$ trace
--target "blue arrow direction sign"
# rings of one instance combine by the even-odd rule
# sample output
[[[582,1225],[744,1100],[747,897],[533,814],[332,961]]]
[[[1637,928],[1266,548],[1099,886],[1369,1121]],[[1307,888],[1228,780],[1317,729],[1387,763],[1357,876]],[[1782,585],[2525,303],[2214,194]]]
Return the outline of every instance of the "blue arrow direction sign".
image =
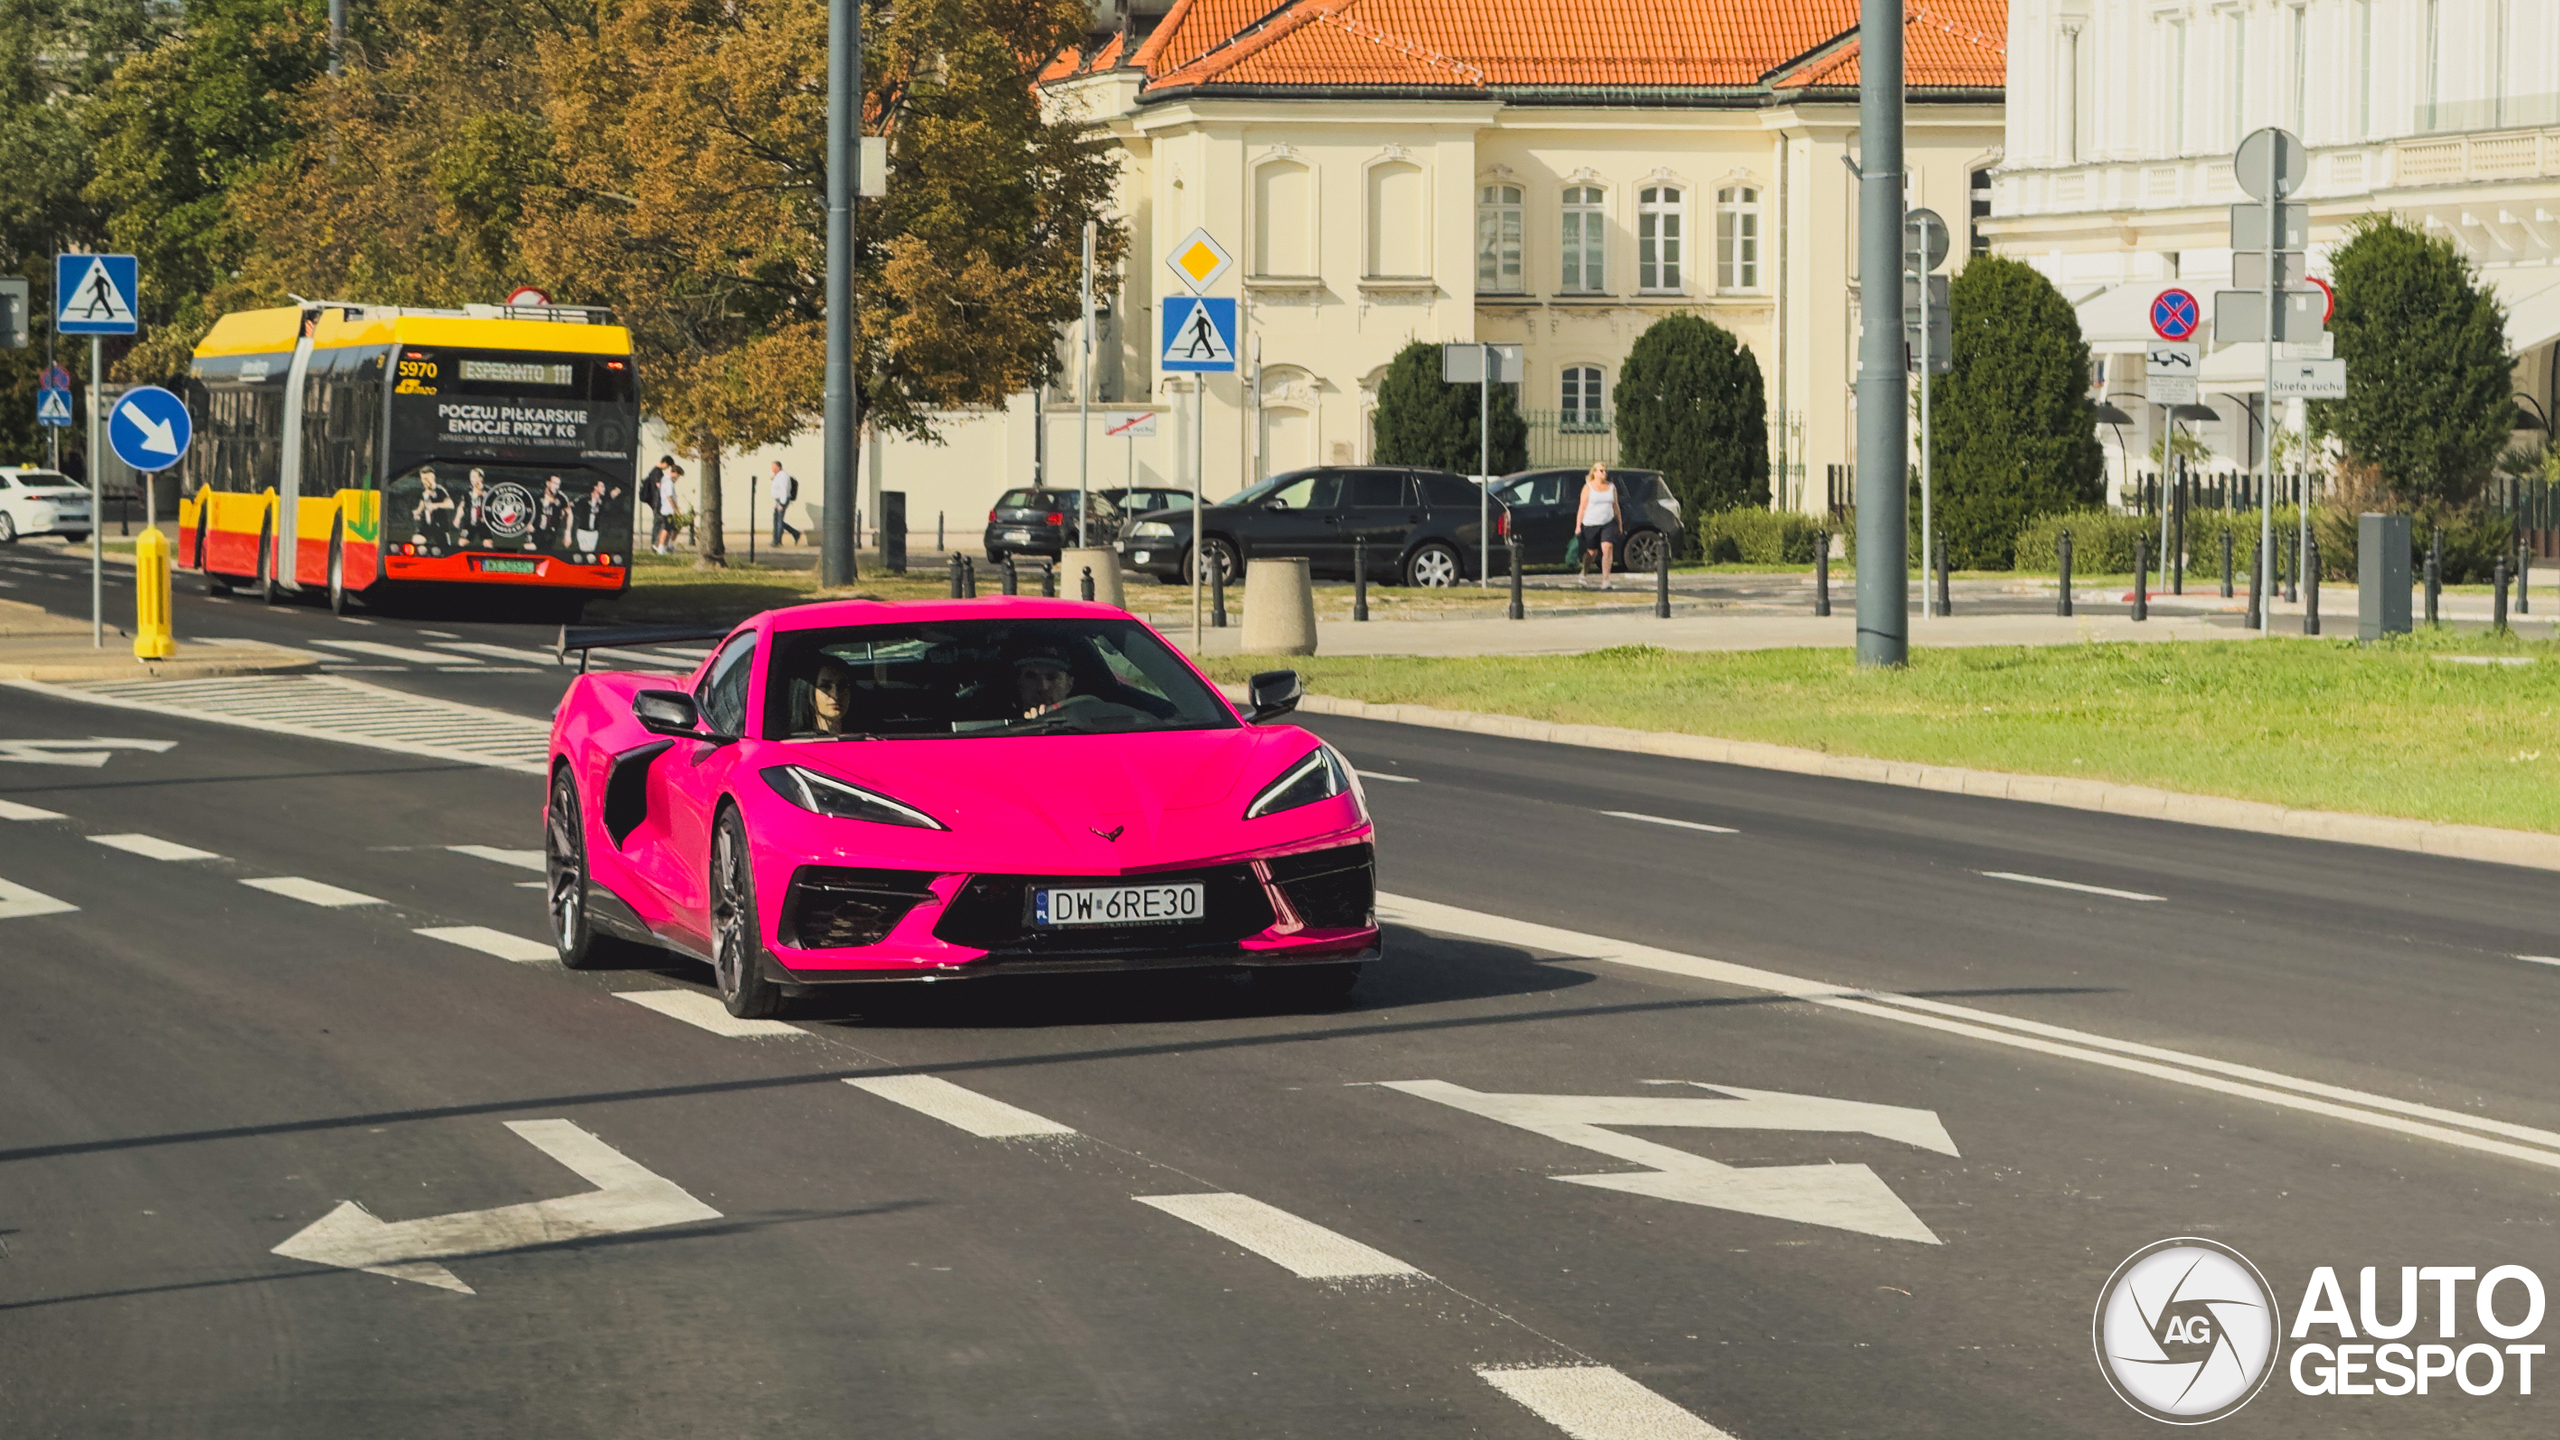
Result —
[[[1161,367],[1169,372],[1224,373],[1236,371],[1237,301],[1232,298],[1186,296],[1169,298],[1164,304]]]
[[[192,421],[181,398],[162,388],[147,386],[128,391],[116,401],[108,428],[110,446],[119,459],[137,471],[154,472],[172,466],[182,457],[192,438]]]
[[[134,255],[57,255],[56,288],[56,330],[62,334],[129,335],[138,332],[138,263]]]
[[[49,388],[40,389],[38,399],[38,421],[41,426],[70,427],[75,423],[68,390]]]

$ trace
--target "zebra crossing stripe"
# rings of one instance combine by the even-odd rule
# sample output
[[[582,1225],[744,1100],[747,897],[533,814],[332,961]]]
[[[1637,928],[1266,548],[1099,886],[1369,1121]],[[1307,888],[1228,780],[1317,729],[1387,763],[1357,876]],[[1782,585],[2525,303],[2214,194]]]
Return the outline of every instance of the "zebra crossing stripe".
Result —
[[[550,728],[548,722],[481,707],[412,695],[332,675],[220,677],[200,680],[5,682],[49,697],[199,719],[293,737],[340,742],[422,758],[447,760],[538,775],[546,773]]]

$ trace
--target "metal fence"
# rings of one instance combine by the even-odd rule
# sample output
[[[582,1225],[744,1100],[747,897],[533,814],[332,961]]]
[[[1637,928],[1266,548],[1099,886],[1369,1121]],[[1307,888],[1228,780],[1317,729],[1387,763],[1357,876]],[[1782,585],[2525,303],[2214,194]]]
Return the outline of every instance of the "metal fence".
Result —
[[[1522,411],[1527,427],[1528,465],[1532,468],[1586,466],[1593,463],[1616,464],[1619,452],[1611,413],[1569,412],[1551,411]]]

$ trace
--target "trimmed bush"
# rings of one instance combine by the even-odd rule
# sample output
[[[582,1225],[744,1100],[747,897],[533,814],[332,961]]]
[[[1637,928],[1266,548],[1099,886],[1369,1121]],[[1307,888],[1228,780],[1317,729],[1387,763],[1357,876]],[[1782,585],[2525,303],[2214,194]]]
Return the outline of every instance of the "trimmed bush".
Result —
[[[2097,509],[2046,514],[2030,520],[2019,528],[2014,543],[2015,569],[2026,572],[2057,573],[2059,532],[2067,528],[2073,536],[2075,574],[2129,574],[2133,567],[2135,541],[2148,536],[2156,542],[2156,520]]]
[[[2097,503],[2104,494],[2104,462],[2089,391],[2090,357],[2072,307],[2043,275],[2022,262],[1982,255],[1966,262],[1951,284],[1952,370],[1934,379],[1935,521],[1958,569],[2011,569],[2019,529],[2038,515]]]
[[[1630,468],[1656,468],[1688,513],[1768,503],[1770,495],[1766,405],[1763,378],[1755,356],[1733,334],[1694,314],[1676,314],[1657,320],[1635,339],[1612,392],[1621,463]]]
[[[1812,564],[1816,557],[1816,537],[1822,526],[1816,517],[1793,512],[1775,512],[1750,506],[1708,512],[1698,518],[1694,530],[1702,558],[1709,564],[1742,563],[1759,565]]]

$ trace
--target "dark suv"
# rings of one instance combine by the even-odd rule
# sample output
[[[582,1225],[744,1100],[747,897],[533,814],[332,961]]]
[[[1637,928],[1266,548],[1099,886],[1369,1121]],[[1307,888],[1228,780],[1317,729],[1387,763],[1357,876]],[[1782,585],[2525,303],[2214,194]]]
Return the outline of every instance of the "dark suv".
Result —
[[[1330,466],[1284,473],[1199,512],[1205,549],[1231,584],[1253,560],[1268,557],[1306,557],[1314,575],[1349,578],[1358,542],[1365,539],[1370,578],[1420,586],[1445,586],[1476,576],[1482,499],[1474,482],[1452,473],[1395,467]],[[1179,515],[1130,524],[1124,540],[1127,568],[1176,584],[1191,578],[1191,516]]]
[[[1005,491],[990,512],[983,543],[990,564],[1001,565],[1008,556],[1037,556],[1054,560],[1077,539],[1073,523],[1078,493],[1070,488],[1024,488]],[[1093,546],[1108,547],[1116,539],[1121,523],[1120,513],[1099,491],[1090,493],[1091,504],[1087,512],[1086,540]]]
[[[1494,495],[1507,509],[1508,532],[1519,535],[1524,565],[1564,565],[1567,547],[1577,531],[1575,506],[1588,470],[1559,468],[1519,472],[1494,482]],[[1682,532],[1682,510],[1658,471],[1610,468],[1609,476],[1620,493],[1620,522],[1626,538],[1617,560],[1618,569],[1642,573],[1653,570],[1665,544],[1675,545]]]

